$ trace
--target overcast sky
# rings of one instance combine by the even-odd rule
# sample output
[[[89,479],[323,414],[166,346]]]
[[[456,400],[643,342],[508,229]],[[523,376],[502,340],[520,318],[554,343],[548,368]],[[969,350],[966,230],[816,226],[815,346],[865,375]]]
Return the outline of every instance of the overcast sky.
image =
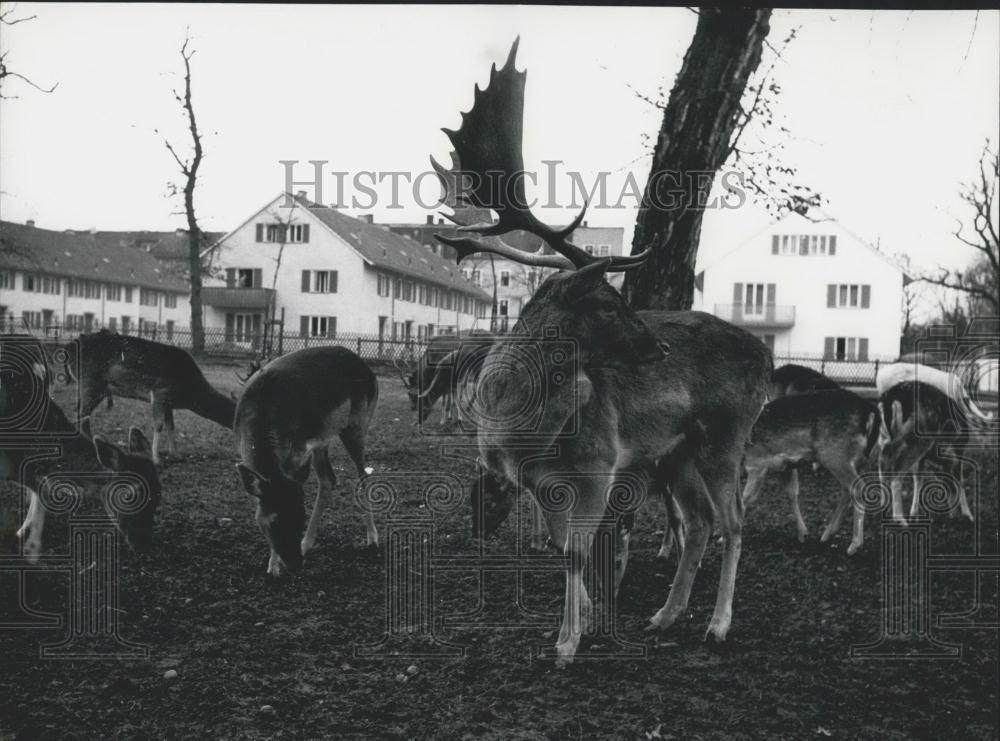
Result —
[[[553,159],[588,178],[610,170],[619,186],[630,171],[641,186],[650,171],[642,137],[657,132],[661,114],[627,87],[654,96],[662,84],[669,90],[695,28],[696,16],[686,9],[498,6],[339,7],[53,4],[18,3],[16,15],[38,18],[2,31],[9,67],[57,90],[49,96],[14,81],[4,90],[20,99],[3,101],[0,134],[0,210],[6,220],[35,219],[39,228],[168,229],[185,225],[165,187],[177,172],[157,127],[186,151],[184,121],[171,90],[181,83],[179,48],[189,27],[193,46],[194,101],[207,152],[196,199],[202,228],[227,232],[283,188],[282,159],[301,160],[296,176],[310,176],[307,160],[329,160],[326,170],[356,171],[424,171],[430,154],[446,159],[449,147],[440,126],[458,127],[460,111],[471,107],[473,83],[485,84],[492,61],[502,62],[513,38],[520,33],[519,67],[529,69],[525,109],[525,162],[529,170]],[[801,30],[775,66],[774,78],[784,89],[774,109],[791,134],[782,157],[828,201],[827,211],[857,233],[889,251],[911,254],[916,265],[963,264],[969,257],[952,239],[959,184],[973,175],[983,143],[1000,129],[1000,16],[997,12],[883,11],[775,11],[769,43],[776,49],[794,26]],[[726,252],[767,220],[751,205],[737,211],[707,213],[701,262]],[[427,213],[404,186],[394,210],[388,181],[373,212],[380,221],[422,221]],[[629,209],[592,209],[590,223],[623,226],[629,241],[636,211]],[[567,222],[574,213],[569,209],[541,212],[551,223]],[[336,199],[336,180],[325,178],[324,202]],[[569,185],[565,178],[558,183],[560,198],[568,201]],[[431,200],[438,190],[427,178],[423,192]]]

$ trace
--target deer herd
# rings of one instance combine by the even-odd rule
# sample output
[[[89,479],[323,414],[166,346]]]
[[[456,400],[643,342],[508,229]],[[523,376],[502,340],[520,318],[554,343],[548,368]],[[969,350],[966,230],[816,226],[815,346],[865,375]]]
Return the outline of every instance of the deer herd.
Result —
[[[905,523],[901,490],[905,475],[913,477],[912,517],[919,514],[922,477],[937,469],[952,475],[957,510],[973,519],[961,479],[960,454],[972,431],[993,421],[970,400],[957,376],[909,361],[886,365],[877,373],[878,401],[872,403],[812,369],[794,364],[774,369],[770,351],[751,333],[699,311],[633,311],[605,277],[641,265],[648,254],[598,259],[568,241],[583,215],[561,231],[543,225],[525,205],[521,143],[525,76],[515,68],[516,41],[504,66],[479,90],[458,131],[445,130],[454,148],[450,170],[434,162],[462,237],[437,237],[463,257],[488,252],[531,266],[557,268],[528,302],[511,334],[462,334],[432,338],[416,369],[398,369],[418,422],[425,422],[438,399],[447,417],[473,406],[479,468],[471,483],[474,534],[488,536],[501,524],[518,492],[530,494],[536,506],[536,548],[547,538],[566,558],[566,584],[557,663],[572,662],[592,610],[583,575],[589,559],[611,558],[593,546],[602,518],[617,517],[607,588],[617,590],[626,566],[635,508],[646,498],[662,500],[667,514],[662,556],[678,545],[676,574],[664,604],[650,619],[650,629],[667,630],[686,610],[693,582],[714,529],[721,537],[721,568],[717,599],[706,638],[723,642],[730,628],[745,509],[758,498],[768,473],[777,473],[788,496],[800,541],[808,534],[798,503],[798,467],[807,463],[828,469],[841,487],[821,540],[828,541],[850,509],[854,517],[849,555],[863,546],[864,503],[859,500],[861,472],[871,469],[888,482],[893,517]],[[154,514],[160,502],[160,439],[165,433],[170,454],[176,454],[173,409],[187,409],[234,432],[238,480],[256,504],[256,521],[269,545],[268,575],[300,571],[337,486],[328,443],[338,437],[362,480],[373,472],[366,464],[366,435],[376,416],[379,380],[367,363],[345,347],[319,346],[292,352],[253,370],[237,399],[213,388],[188,352],[148,340],[102,331],[83,335],[63,355],[66,374],[79,383],[80,407],[73,422],[47,394],[52,370],[40,343],[28,364],[10,361],[14,348],[30,347],[30,338],[4,335],[0,347],[0,419],[13,419],[43,398],[41,423],[0,450],[0,473],[27,489],[31,501],[18,535],[29,559],[39,555],[46,499],[61,473],[108,471],[128,474],[145,482],[144,507],[116,521],[128,544],[141,553],[152,543]],[[152,445],[133,427],[126,451],[91,433],[89,416],[102,400],[118,396],[149,401],[154,415]],[[538,236],[550,251],[531,254],[504,243],[501,236],[516,229]],[[320,489],[307,524],[304,487],[312,468]],[[62,456],[38,457],[54,433],[61,433]],[[378,532],[371,512],[365,512],[368,545],[378,546]],[[624,504],[610,501],[622,485],[635,496]],[[569,486],[572,501],[553,506],[553,498]]]

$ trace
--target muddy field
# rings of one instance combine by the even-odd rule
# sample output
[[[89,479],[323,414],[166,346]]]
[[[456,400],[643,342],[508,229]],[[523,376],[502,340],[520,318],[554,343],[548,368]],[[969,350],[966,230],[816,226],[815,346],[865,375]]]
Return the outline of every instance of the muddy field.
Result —
[[[852,658],[852,646],[874,642],[883,630],[880,517],[869,516],[865,547],[855,557],[847,557],[848,525],[826,546],[816,542],[837,490],[827,473],[802,472],[802,507],[812,535],[805,545],[796,541],[786,503],[772,482],[747,518],[730,639],[721,650],[700,642],[714,604],[720,549],[711,543],[693,592],[687,618],[655,639],[642,632],[647,620],[665,600],[676,563],[658,560],[660,509],[651,505],[640,516],[616,617],[618,648],[633,656],[594,658],[617,647],[613,635],[584,639],[578,663],[563,671],[538,653],[554,645],[563,592],[561,575],[542,566],[518,582],[512,572],[479,573],[474,567],[434,571],[430,607],[437,643],[418,635],[386,636],[386,554],[363,548],[363,519],[352,501],[355,478],[343,449],[333,448],[341,495],[328,514],[302,578],[278,585],[264,581],[267,548],[252,519],[252,502],[238,483],[232,433],[186,412],[177,413],[179,455],[162,468],[164,494],[151,555],[122,554],[119,578],[119,635],[148,649],[148,658],[101,660],[40,658],[40,645],[60,641],[64,629],[0,629],[0,738],[590,738],[988,739],[998,737],[997,575],[936,571],[928,579],[928,605],[932,638],[961,649],[953,659],[905,656],[925,643],[893,641],[894,658]],[[423,472],[447,472],[466,479],[473,468],[461,455],[442,455],[442,445],[468,443],[468,439],[417,436],[402,386],[392,376],[381,376],[382,395],[368,451],[377,474],[396,473],[402,499],[393,515],[413,515],[423,528],[430,521],[417,489]],[[931,528],[933,554],[973,554],[997,552],[996,451],[977,454],[981,476],[977,523],[935,516]],[[67,574],[53,569],[26,576],[23,601],[14,574],[0,572],[0,620],[24,620],[24,608],[65,615],[70,598]],[[433,520],[433,551],[440,560],[475,553],[469,530],[469,504],[465,502]],[[149,406],[119,399],[114,409],[95,412],[93,429],[121,443],[131,423],[150,431]],[[10,487],[3,489],[2,553],[15,553],[11,527],[19,502]],[[67,518],[49,517],[45,551],[67,553]],[[519,538],[510,522],[488,547],[490,554],[512,553]],[[212,383],[234,391],[239,385],[229,366],[209,368]],[[941,627],[940,618],[961,613],[974,627]],[[459,647],[465,656],[412,656]],[[59,399],[70,398],[75,387],[59,388]]]

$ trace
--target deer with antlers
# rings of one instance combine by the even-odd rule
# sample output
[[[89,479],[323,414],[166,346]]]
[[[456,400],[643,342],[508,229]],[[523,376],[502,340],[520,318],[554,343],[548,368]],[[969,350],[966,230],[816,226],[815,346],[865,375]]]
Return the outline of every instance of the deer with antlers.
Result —
[[[713,513],[724,537],[720,585],[708,636],[721,642],[730,628],[735,580],[741,546],[742,508],[737,492],[740,462],[753,422],[765,402],[774,362],[764,344],[748,333],[702,312],[633,312],[604,275],[640,266],[649,254],[598,259],[568,241],[584,214],[559,231],[542,224],[526,206],[521,147],[525,75],[515,69],[516,41],[502,70],[493,67],[487,89],[476,88],[473,109],[463,115],[459,131],[444,130],[454,146],[452,171],[431,160],[440,175],[461,229],[484,237],[436,237],[456,250],[459,260],[477,252],[492,252],[527,265],[557,268],[526,305],[511,335],[499,338],[484,361],[476,392],[479,420],[477,434],[480,462],[488,473],[476,487],[486,500],[507,497],[512,486],[524,488],[541,504],[552,541],[568,556],[563,619],[556,647],[559,666],[573,661],[592,606],[582,578],[598,523],[607,514],[612,491],[620,481],[656,483],[658,490],[667,490],[682,512],[688,530],[674,581],[665,605],[651,618],[651,628],[666,629],[686,610],[693,580],[711,532]],[[556,254],[531,254],[502,243],[498,236],[520,229],[540,237]],[[627,564],[628,527],[618,527],[615,588]],[[566,486],[574,492],[568,507],[553,507],[544,494]],[[496,224],[481,218],[488,208],[498,213]],[[541,405],[535,400],[539,386],[543,389]]]

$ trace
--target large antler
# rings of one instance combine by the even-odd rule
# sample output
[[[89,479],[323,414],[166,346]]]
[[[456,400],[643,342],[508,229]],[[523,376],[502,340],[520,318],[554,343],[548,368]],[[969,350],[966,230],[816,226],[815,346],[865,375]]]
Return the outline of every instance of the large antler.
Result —
[[[439,174],[446,193],[445,204],[453,208],[456,214],[450,218],[464,231],[476,232],[485,237],[494,237],[519,229],[539,237],[555,251],[556,255],[530,254],[495,240],[485,241],[468,237],[449,237],[434,235],[438,240],[455,248],[459,261],[477,252],[491,252],[523,264],[560,268],[581,268],[600,259],[572,244],[568,238],[583,220],[587,205],[570,225],[562,229],[553,229],[537,219],[526,204],[522,147],[524,89],[527,73],[515,70],[515,58],[520,38],[514,41],[506,63],[499,71],[492,65],[489,84],[485,89],[475,88],[473,109],[462,115],[462,124],[457,131],[443,129],[455,147],[452,156],[453,169],[448,171],[431,157],[432,165]],[[622,271],[640,264],[651,254],[649,250],[637,255],[611,258],[608,271]],[[488,216],[491,209],[497,213],[498,220],[493,224]]]

